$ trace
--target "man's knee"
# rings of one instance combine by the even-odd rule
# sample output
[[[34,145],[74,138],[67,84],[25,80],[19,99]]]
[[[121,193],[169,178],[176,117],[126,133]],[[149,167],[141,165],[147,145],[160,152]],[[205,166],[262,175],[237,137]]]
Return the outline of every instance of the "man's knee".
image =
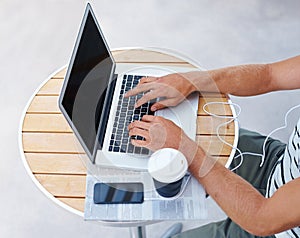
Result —
[[[239,134],[238,147],[241,152],[245,152],[262,153],[262,148],[265,138],[265,136],[263,136],[260,134],[256,132],[250,131],[242,128],[240,129],[239,130]]]

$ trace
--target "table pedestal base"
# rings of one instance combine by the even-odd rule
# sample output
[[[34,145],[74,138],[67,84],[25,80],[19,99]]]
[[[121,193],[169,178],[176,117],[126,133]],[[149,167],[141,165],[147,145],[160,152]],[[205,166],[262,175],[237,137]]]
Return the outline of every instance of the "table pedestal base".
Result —
[[[145,226],[140,226],[136,227],[131,227],[130,230],[130,237],[133,238],[146,238],[146,231]]]
[[[182,229],[182,223],[177,223],[168,228],[167,231],[159,238],[169,238],[175,235],[180,233]],[[146,238],[146,231],[145,226],[140,226],[136,227],[131,227],[130,230],[130,237],[133,238]]]

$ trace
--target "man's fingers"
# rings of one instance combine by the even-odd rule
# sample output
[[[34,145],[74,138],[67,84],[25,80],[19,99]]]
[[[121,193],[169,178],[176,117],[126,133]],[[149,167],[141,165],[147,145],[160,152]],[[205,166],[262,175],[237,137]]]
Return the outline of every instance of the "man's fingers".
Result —
[[[139,128],[145,130],[149,130],[150,126],[151,126],[148,122],[140,121],[136,120],[138,121],[135,121],[131,123],[128,125],[128,129],[129,131],[134,128]]]
[[[151,91],[147,93],[136,102],[135,107],[137,108],[141,106],[149,101],[158,97],[154,91]]]
[[[148,143],[150,142],[142,140],[138,140],[132,139],[131,142],[134,146],[142,147],[146,147],[150,144]]]
[[[153,111],[153,112],[164,108],[168,106],[165,105],[163,104],[156,102],[158,103],[153,104],[151,107],[151,111]]]
[[[148,115],[144,115],[142,118],[142,121],[147,122],[151,122],[149,123],[154,122],[158,122],[159,121],[158,117],[159,119],[159,116]],[[152,126],[151,123],[149,128]]]
[[[145,138],[145,139],[149,138],[149,136],[148,131],[143,130],[143,129],[138,128],[134,128],[129,131],[129,136],[141,136]]]
[[[144,77],[140,80],[139,84],[142,84],[156,81],[158,78],[156,77],[152,77],[148,76],[150,77]]]
[[[149,84],[141,84],[139,85],[126,93],[124,96],[127,97],[133,96],[146,91],[150,91],[151,90],[153,85]]]
[[[178,104],[176,100],[177,99],[171,98],[173,99],[168,99],[157,102],[151,106],[151,111],[155,111],[168,107],[174,106]]]
[[[146,140],[141,140],[131,139],[131,143],[136,146],[144,147],[148,145],[149,143],[149,139],[150,139],[148,131],[143,130],[143,129],[138,128],[134,128],[129,131],[129,136],[140,136],[144,138]]]

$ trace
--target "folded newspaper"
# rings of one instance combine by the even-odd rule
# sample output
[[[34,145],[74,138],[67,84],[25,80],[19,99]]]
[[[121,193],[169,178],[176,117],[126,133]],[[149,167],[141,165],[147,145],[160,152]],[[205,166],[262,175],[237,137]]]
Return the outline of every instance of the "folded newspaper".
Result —
[[[193,177],[185,176],[183,183],[183,192],[177,199],[166,199],[158,195],[155,189],[153,181],[148,172],[138,172],[119,169],[101,168],[97,168],[97,172],[89,170],[88,169],[84,217],[85,220],[127,221],[170,220],[200,220],[208,218],[207,213],[206,195],[203,188]],[[144,202],[140,204],[95,204],[93,200],[94,185],[99,182],[110,183],[135,182],[142,182],[144,186]]]

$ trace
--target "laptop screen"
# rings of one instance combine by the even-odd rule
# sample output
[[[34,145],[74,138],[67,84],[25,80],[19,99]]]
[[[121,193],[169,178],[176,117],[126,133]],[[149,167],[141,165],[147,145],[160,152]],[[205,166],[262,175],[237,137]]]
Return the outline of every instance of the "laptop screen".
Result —
[[[105,111],[104,104],[107,88],[110,82],[110,77],[114,66],[114,62],[111,56],[108,48],[100,32],[90,9],[88,7],[85,14],[86,19],[85,24],[81,26],[81,29],[79,33],[65,80],[65,90],[62,94],[61,105],[65,111],[66,116],[72,128],[77,136],[84,145],[86,151],[89,156],[94,156],[97,137],[97,132],[102,112]]]

